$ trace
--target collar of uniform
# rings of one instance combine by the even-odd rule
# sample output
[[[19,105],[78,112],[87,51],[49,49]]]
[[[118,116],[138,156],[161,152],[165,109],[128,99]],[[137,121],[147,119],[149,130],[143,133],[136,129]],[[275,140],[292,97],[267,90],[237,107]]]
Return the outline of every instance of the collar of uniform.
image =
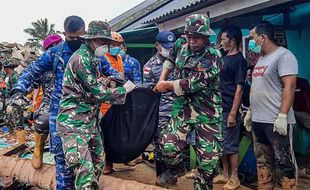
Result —
[[[160,65],[163,64],[164,60],[161,59],[158,55],[157,53],[154,57],[156,64]]]
[[[189,45],[186,45],[185,47],[185,51],[190,53],[188,54],[191,56],[200,56],[208,52],[208,46],[206,46],[203,48],[198,52],[194,52],[189,49]]]
[[[64,41],[63,50],[62,49],[63,53],[69,53],[73,54],[74,53],[69,47],[67,41]]]
[[[82,44],[80,48],[82,51],[86,51],[92,55],[94,56],[94,52],[91,50],[87,44]]]
[[[80,48],[78,48],[82,51],[87,52],[91,59],[89,60],[93,60],[90,62],[97,64],[99,64],[100,60],[100,58],[95,56],[94,53],[87,44],[82,44]]]
[[[130,59],[131,58],[128,53],[127,55],[126,53],[124,61],[126,59]]]

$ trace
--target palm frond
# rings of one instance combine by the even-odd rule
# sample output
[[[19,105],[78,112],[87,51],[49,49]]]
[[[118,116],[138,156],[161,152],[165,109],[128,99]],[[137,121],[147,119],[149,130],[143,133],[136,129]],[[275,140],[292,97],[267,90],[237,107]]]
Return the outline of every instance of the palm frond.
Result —
[[[31,22],[31,27],[24,29],[23,31],[31,36],[32,38],[27,39],[27,43],[28,41],[30,45],[34,47],[39,47],[40,49],[42,41],[49,35],[51,34],[60,33],[60,31],[55,31],[55,24],[50,24],[49,26],[48,19],[46,18],[42,19],[42,18],[34,22]]]

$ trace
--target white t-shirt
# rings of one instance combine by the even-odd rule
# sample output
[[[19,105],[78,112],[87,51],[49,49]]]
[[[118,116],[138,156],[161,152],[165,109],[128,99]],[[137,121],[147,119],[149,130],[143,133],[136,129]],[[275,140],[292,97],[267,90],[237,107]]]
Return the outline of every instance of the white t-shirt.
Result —
[[[298,65],[297,61],[295,57],[287,48],[279,47],[276,51],[266,56],[261,56],[258,61],[253,71],[252,78],[252,83],[250,97],[250,101],[252,109],[252,121],[256,122],[265,123],[269,123],[273,124],[277,118],[280,111],[281,104],[283,91],[283,84],[281,80],[281,77],[289,75],[298,75]],[[291,107],[288,114],[288,124],[293,124],[297,121],[295,121],[294,113],[292,107]]]

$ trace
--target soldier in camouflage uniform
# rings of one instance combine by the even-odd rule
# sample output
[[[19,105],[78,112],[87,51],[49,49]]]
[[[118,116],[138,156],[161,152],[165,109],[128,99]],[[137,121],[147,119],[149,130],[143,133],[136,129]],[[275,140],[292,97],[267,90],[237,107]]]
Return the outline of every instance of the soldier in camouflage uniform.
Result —
[[[85,34],[85,25],[82,18],[73,15],[66,18],[64,22],[64,35],[66,40],[44,52],[37,60],[24,69],[22,74],[17,84],[14,88],[13,91],[12,99],[20,100],[20,97],[32,90],[34,82],[39,81],[43,74],[47,72],[52,71],[55,77],[54,88],[50,102],[49,133],[51,138],[50,143],[50,152],[55,153],[56,171],[56,188],[63,190],[72,190],[72,171],[66,166],[62,146],[61,138],[60,138],[56,129],[56,116],[59,110],[59,102],[62,95],[62,87],[64,70],[67,66],[68,61],[71,56],[81,45],[81,41],[80,36]],[[48,137],[45,135],[36,135],[42,143]]]
[[[19,77],[18,73],[15,71],[14,70],[18,65],[15,59],[9,59],[3,63],[3,68],[6,75],[5,80],[5,81],[7,85],[7,91],[9,92],[18,81]]]
[[[5,74],[2,70],[2,62],[1,62],[0,79],[0,126],[4,125],[4,119],[5,105],[6,89],[7,85],[6,87],[5,78]]]
[[[15,132],[17,140],[18,138],[18,143],[21,144],[26,142],[26,133],[24,129],[24,125],[25,121],[23,116],[24,114],[25,109],[29,102],[26,98],[25,101],[15,103],[9,99],[9,93],[13,88],[13,87],[18,81],[19,77],[18,73],[13,69],[18,66],[17,60],[13,58],[10,58],[3,62],[3,68],[6,75],[5,80],[7,86],[6,91],[6,103],[5,101],[6,107],[6,111],[4,115],[5,124],[9,127],[10,134],[13,135],[14,131],[14,127],[16,129]]]
[[[176,40],[176,39],[173,33],[169,31],[161,31],[156,37],[156,43],[157,53],[144,65],[143,72],[143,83],[151,86],[156,85],[159,80],[163,67],[164,62],[169,55],[169,52],[172,48]],[[166,168],[164,163],[162,160],[161,152],[159,146],[159,135],[163,130],[167,128],[169,122],[171,117],[171,111],[172,101],[174,100],[173,96],[173,92],[162,93],[161,97],[159,109],[159,117],[158,128],[157,133],[154,139],[155,151],[156,173],[158,177]],[[168,77],[168,80],[171,81],[173,80],[173,75],[171,72]]]
[[[107,81],[99,78],[98,66],[99,60],[95,55],[98,55],[98,50],[102,50],[101,46],[106,46],[113,41],[111,34],[111,28],[106,22],[98,21],[93,21],[89,24],[87,34],[84,36],[85,42],[72,56],[64,73],[63,92],[63,96],[60,105],[60,110],[57,117],[57,129],[62,139],[66,162],[69,167],[74,171],[76,189],[99,189],[99,177],[104,165],[103,154],[103,146],[98,125],[97,124],[98,114],[100,103],[104,101],[124,101],[125,94],[131,91],[134,87],[133,83],[129,81],[122,87],[110,89],[105,86]]]
[[[177,96],[172,105],[172,118],[167,129],[161,135],[161,139],[160,144],[165,161],[170,168],[163,173],[157,178],[156,183],[161,186],[166,186],[174,183],[177,179],[177,173],[181,172],[178,166],[182,160],[182,156],[181,152],[186,145],[186,135],[194,130],[196,134],[196,145],[194,148],[197,154],[198,168],[197,167],[198,174],[195,179],[194,184],[194,189],[212,189],[212,183],[215,167],[216,169],[222,151],[221,142],[222,115],[221,98],[219,87],[219,77],[221,64],[220,53],[210,46],[209,36],[216,34],[210,28],[210,19],[205,15],[195,14],[186,18],[185,25],[186,41],[183,39],[178,39],[169,57],[165,62],[163,71],[161,75],[160,81],[156,86],[154,90],[160,92],[173,91]],[[172,81],[165,81],[165,79],[173,69],[176,80]]]

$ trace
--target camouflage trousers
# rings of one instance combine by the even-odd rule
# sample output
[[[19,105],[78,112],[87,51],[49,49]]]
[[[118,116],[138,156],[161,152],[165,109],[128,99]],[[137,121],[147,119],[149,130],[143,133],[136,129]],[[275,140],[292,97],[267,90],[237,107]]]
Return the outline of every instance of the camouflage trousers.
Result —
[[[24,116],[24,109],[18,106],[12,106],[12,112],[10,113],[4,113],[4,120],[6,125],[13,130],[15,128],[19,129],[23,129],[25,125]]]
[[[49,102],[46,102],[42,101],[40,106],[38,110],[34,113],[34,118],[35,124],[34,128],[35,132],[39,133],[40,134],[48,134],[49,132],[49,119],[50,115],[49,110],[50,107]]]
[[[254,141],[254,150],[257,161],[258,189],[274,189],[277,182],[280,186],[285,178],[290,179],[295,179],[296,177],[297,167],[292,145],[292,127],[288,126],[288,135],[284,136],[277,133],[273,131],[273,124],[262,123],[252,122],[252,129]]]
[[[188,134],[195,130],[195,137],[196,145],[194,146],[197,156],[198,169],[197,167],[198,174],[195,179],[194,184],[194,189],[201,190],[212,189],[212,184],[214,173],[221,155],[222,150],[221,143],[221,127],[222,123],[221,122],[214,124],[206,124],[198,122],[194,123],[188,123],[177,117],[172,119],[166,131],[165,129],[161,135],[160,144],[164,160],[169,167],[174,167],[178,165],[182,162],[183,158],[182,152],[187,145],[186,139]]]
[[[164,130],[166,130],[169,124],[169,122],[171,118],[172,117],[159,117],[158,128],[156,134],[154,138],[154,140],[155,150],[154,148],[155,156],[156,160],[162,161],[162,155],[160,147],[160,141],[159,143],[160,138],[160,134],[162,134]]]
[[[74,182],[76,190],[88,190],[99,189],[99,179],[101,172],[104,167],[104,156],[102,140],[100,134],[62,134],[63,147],[65,156],[66,164],[73,172],[75,178]]]

